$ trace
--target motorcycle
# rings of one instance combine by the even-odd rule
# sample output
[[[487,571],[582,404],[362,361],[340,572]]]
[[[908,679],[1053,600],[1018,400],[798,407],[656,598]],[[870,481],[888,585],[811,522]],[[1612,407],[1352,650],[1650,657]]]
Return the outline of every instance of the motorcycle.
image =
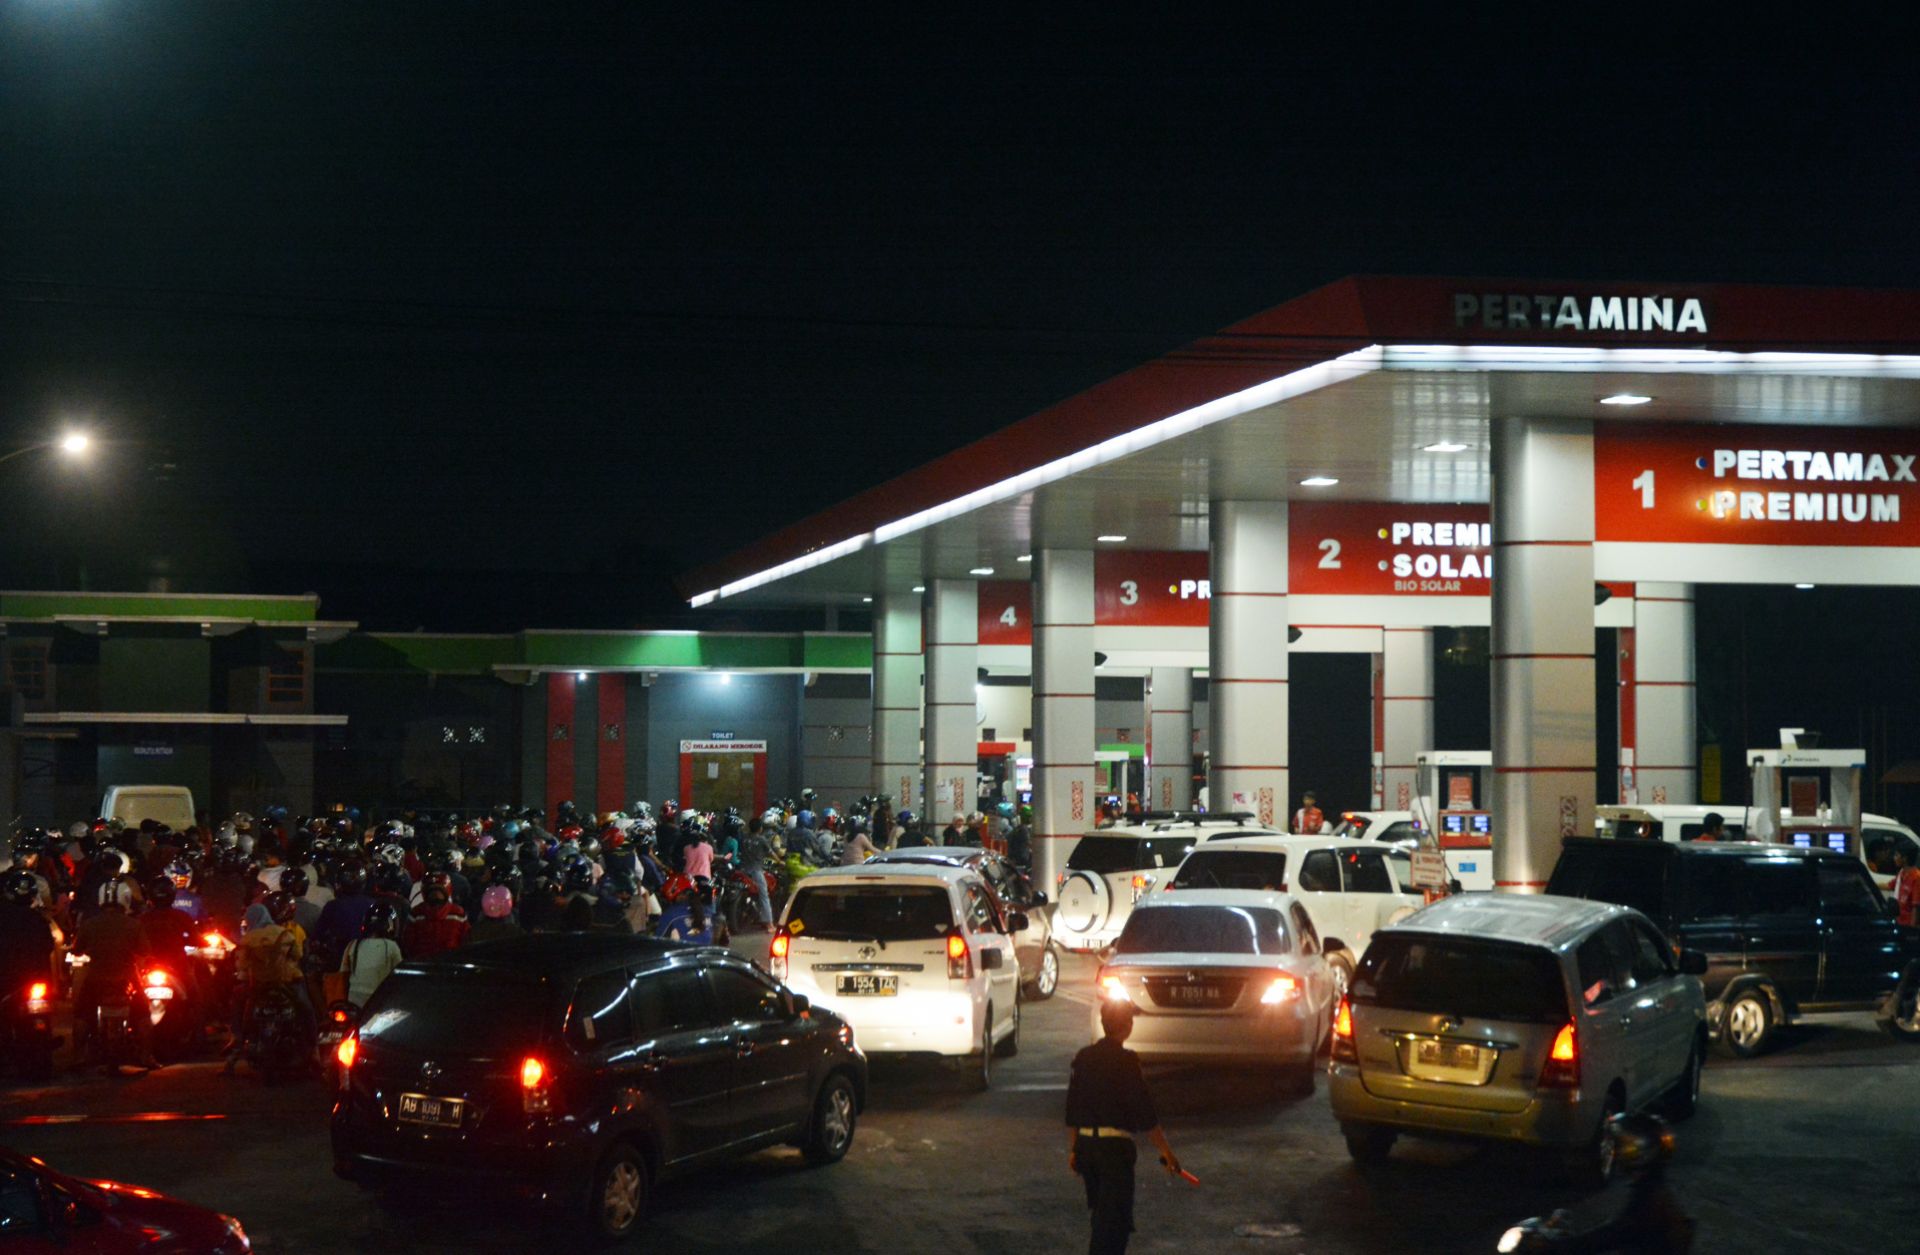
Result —
[[[180,972],[172,971],[162,964],[151,964],[145,969],[142,985],[150,1033],[150,1046],[156,1058],[164,1062],[175,1062],[187,1056],[199,1042],[205,1027],[202,1004]]]
[[[756,899],[753,882],[754,874],[736,866],[731,858],[723,856],[716,859],[714,869],[718,890],[717,910],[729,933],[738,933],[750,919],[756,919]],[[775,903],[779,885],[778,878],[771,869],[763,868],[759,871],[769,904]]]
[[[1530,1218],[1506,1230],[1498,1241],[1496,1249],[1500,1254],[1551,1252],[1563,1246],[1574,1234],[1569,1214],[1564,1210],[1556,1210],[1547,1216]]]
[[[705,877],[693,877],[681,872],[669,876],[663,884],[658,895],[664,908],[670,908],[688,900],[698,900],[709,918],[715,944],[724,945],[731,939],[725,915],[716,909],[716,894],[714,881]]]
[[[353,1033],[359,1022],[360,1008],[349,1001],[341,1000],[329,1004],[326,1020],[317,1036],[313,1054],[315,1062],[330,1083],[337,1081],[338,1058],[336,1053],[340,1042]]]
[[[0,1000],[0,1030],[5,1032],[5,1054],[23,1080],[34,1082],[45,1081],[53,1075],[53,1052],[56,1044],[52,1031],[53,1004],[50,983],[45,980],[35,980],[7,993]]]
[[[235,968],[236,944],[218,929],[209,929],[202,934],[200,945],[187,948],[186,955],[195,965],[196,986],[201,992],[205,1023],[230,1023],[233,1013],[232,998],[236,983]]]
[[[301,1009],[291,993],[280,985],[269,985],[256,992],[248,1009],[243,1055],[266,1084],[273,1084],[282,1077],[302,1069],[311,1056],[313,1034],[304,1023]]]
[[[144,979],[129,979],[117,990],[104,991],[94,1008],[91,1041],[95,1058],[109,1075],[119,1075],[123,1067],[150,1068],[149,1050],[142,1044],[143,1031],[133,1017],[141,1014],[154,1024],[165,1015],[165,1004],[172,1000],[174,991],[165,973],[157,968],[147,971]],[[85,963],[85,956],[69,956],[77,963]]]

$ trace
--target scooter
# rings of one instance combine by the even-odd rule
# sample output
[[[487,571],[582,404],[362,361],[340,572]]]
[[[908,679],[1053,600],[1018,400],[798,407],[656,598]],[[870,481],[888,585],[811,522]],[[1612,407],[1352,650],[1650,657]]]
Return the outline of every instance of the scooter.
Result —
[[[149,1051],[142,1046],[142,1034],[134,1019],[134,1015],[141,1015],[156,1023],[162,1017],[174,991],[164,972],[154,969],[147,972],[145,980],[128,980],[117,990],[104,993],[94,1009],[92,1045],[96,1057],[108,1075],[119,1076],[124,1066],[151,1070]]]
[[[34,980],[6,993],[0,1000],[0,1031],[4,1031],[6,1058],[15,1068],[21,1078],[30,1082],[45,1081],[52,1076],[55,1041],[52,1030],[53,1005],[50,981]]]
[[[719,887],[718,912],[730,933],[738,933],[756,908],[753,879],[754,874],[736,866],[731,858],[723,857],[715,860],[715,879]],[[770,905],[775,901],[778,888],[778,878],[772,871],[763,867],[759,873]]]
[[[356,1029],[360,1016],[360,1008],[352,1002],[341,1000],[329,1004],[326,1021],[321,1027],[316,1039],[313,1055],[315,1062],[331,1084],[337,1081],[338,1060],[336,1053],[339,1044]]]
[[[303,1069],[311,1056],[313,1035],[304,1025],[301,1009],[291,994],[281,985],[263,987],[253,998],[247,1016],[247,1034],[243,1055],[266,1084],[273,1084],[282,1077]]]

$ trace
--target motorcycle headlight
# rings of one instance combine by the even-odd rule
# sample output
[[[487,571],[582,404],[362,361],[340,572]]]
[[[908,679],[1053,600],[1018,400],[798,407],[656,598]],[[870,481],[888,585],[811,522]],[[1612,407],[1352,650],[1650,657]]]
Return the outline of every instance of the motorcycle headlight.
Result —
[[[1523,1228],[1516,1226],[1507,1229],[1498,1241],[1496,1249],[1502,1255],[1507,1255],[1518,1250],[1526,1235]]]

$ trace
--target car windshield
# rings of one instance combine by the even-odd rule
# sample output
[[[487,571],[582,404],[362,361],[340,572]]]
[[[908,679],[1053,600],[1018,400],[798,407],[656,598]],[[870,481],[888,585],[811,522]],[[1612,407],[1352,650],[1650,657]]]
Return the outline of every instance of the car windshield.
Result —
[[[1185,952],[1190,953],[1283,955],[1291,950],[1282,914],[1273,908],[1216,906],[1157,906],[1133,912],[1115,946],[1115,953],[1125,954]]]
[[[1663,879],[1665,868],[1661,846],[1631,840],[1607,847],[1569,846],[1563,850],[1549,878],[1547,893],[1629,906],[1658,921],[1666,918],[1663,902]]]
[[[494,971],[447,971],[415,972],[402,969],[387,977],[369,1004],[358,1034],[369,1045],[474,1056],[517,1048],[540,1036],[540,1023],[546,998],[535,981]]]
[[[830,939],[869,939],[883,941],[902,941],[937,938],[951,931],[955,923],[947,889],[938,885],[853,884],[812,886],[802,883],[788,918],[789,929],[797,935]]]
[[[1551,954],[1535,947],[1455,937],[1433,937],[1404,934],[1375,934],[1351,986],[1355,1003],[1400,1010],[1511,1022],[1550,1023],[1565,1020],[1569,1013],[1560,968]]]
[[[1143,857],[1142,841],[1138,838],[1086,836],[1078,842],[1069,857],[1068,866],[1069,870],[1082,870],[1102,875],[1133,870],[1141,866]]]
[[[1287,854],[1282,851],[1262,851],[1203,848],[1188,856],[1180,866],[1172,883],[1175,888],[1208,888],[1282,891],[1286,889]]]

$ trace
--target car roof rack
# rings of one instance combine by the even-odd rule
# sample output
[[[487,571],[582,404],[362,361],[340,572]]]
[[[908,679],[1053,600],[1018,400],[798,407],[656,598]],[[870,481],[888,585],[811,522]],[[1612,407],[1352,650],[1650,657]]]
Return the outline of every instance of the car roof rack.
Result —
[[[1165,824],[1213,822],[1233,822],[1243,826],[1256,818],[1255,813],[1250,811],[1232,812],[1215,812],[1188,810],[1168,810],[1164,811],[1149,811],[1139,814],[1135,822]]]

